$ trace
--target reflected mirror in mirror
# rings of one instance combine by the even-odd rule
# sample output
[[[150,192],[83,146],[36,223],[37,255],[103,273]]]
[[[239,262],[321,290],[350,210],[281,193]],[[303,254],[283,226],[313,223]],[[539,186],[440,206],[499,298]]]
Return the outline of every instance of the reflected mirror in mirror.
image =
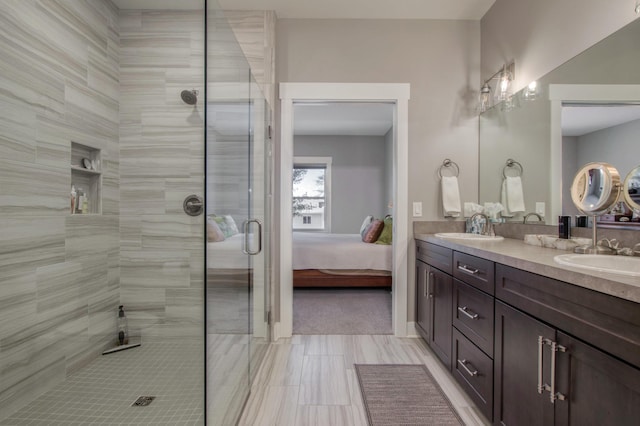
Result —
[[[636,222],[640,222],[640,166],[637,166],[629,172],[625,179],[623,186],[623,193],[624,199],[629,208],[634,211],[634,216],[632,220]]]
[[[571,189],[571,197],[573,202],[580,212],[591,215],[600,215],[605,213],[614,206],[618,199],[620,191],[620,177],[616,169],[611,165],[604,163],[589,163],[581,168],[575,177]]]
[[[640,45],[640,20],[636,20],[539,79],[537,83],[537,95],[533,98],[527,97],[524,89],[514,95],[509,109],[496,105],[480,115],[479,200],[480,204],[499,200],[502,177],[501,172],[506,158],[517,158],[526,170],[535,174],[535,178],[522,180],[526,212],[535,211],[536,202],[546,201],[548,223],[557,224],[558,215],[573,215],[579,213],[571,201],[570,186],[580,165],[596,161],[610,163],[619,170],[626,171],[637,167],[637,155],[631,155],[627,144],[638,143],[631,135],[637,135],[640,130],[640,114],[634,117],[635,112],[640,113]],[[585,131],[581,136],[575,136],[564,116],[569,108],[577,110],[576,120],[580,126],[594,122],[594,115],[602,117],[603,111],[596,108],[620,108],[608,116],[626,117],[624,122],[609,122],[596,129]],[[624,136],[624,145],[613,147],[608,139],[597,146],[597,132]],[[591,153],[584,142],[588,140],[597,149]],[[573,96],[562,97],[567,88],[573,88]],[[619,162],[613,155],[628,163]]]
[[[616,203],[619,197],[621,187],[619,173],[614,167],[606,163],[588,163],[579,170],[574,179],[571,189],[571,197],[573,202],[580,212],[593,216],[592,235],[592,245],[575,247],[574,252],[584,254],[615,254],[615,251],[608,247],[601,246],[597,244],[597,224],[596,217],[609,211]]]

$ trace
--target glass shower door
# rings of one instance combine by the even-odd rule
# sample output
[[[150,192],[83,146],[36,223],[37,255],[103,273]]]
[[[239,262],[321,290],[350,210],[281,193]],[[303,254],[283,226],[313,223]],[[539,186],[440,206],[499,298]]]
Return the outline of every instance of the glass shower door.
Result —
[[[270,236],[268,232],[270,216],[269,191],[270,164],[269,149],[269,108],[262,91],[252,75],[250,87],[250,111],[249,150],[250,154],[249,175],[249,212],[250,220],[246,223],[249,239],[248,251],[251,257],[250,315],[251,327],[250,334],[251,338],[250,347],[250,377],[253,379],[264,356],[270,339],[269,328],[269,310],[270,278],[269,259]]]
[[[268,243],[265,233],[267,219],[265,180],[266,104],[243,53],[222,13],[208,1],[207,20],[207,110],[206,143],[207,287],[207,425],[235,424],[250,392],[251,381],[266,351],[269,335],[267,322],[268,292]]]

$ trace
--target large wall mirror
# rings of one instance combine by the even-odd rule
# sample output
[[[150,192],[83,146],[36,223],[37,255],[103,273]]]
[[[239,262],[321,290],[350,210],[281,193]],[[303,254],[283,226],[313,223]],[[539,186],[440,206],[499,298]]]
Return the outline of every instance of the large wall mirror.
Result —
[[[520,221],[526,213],[535,212],[537,203],[544,203],[546,224],[557,224],[558,216],[579,214],[571,201],[570,187],[576,173],[586,162],[609,162],[624,176],[640,164],[638,142],[640,131],[640,38],[640,20],[636,20],[538,80],[535,96],[528,96],[526,88],[513,95],[512,102],[497,104],[480,115],[479,191],[479,203],[501,201],[502,172],[506,161],[511,158],[521,163],[523,168],[522,185],[525,203],[525,211],[507,220]]]

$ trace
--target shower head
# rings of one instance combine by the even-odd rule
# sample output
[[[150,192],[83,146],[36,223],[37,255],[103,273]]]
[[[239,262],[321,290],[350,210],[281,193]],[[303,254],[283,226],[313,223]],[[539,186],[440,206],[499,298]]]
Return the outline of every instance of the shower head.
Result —
[[[194,89],[192,90],[183,90],[181,93],[181,97],[184,102],[189,105],[195,105],[197,102],[198,91]]]

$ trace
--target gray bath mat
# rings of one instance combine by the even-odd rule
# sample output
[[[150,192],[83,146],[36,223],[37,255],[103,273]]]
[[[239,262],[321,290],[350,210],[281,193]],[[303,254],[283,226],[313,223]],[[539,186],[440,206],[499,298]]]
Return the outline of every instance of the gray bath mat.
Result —
[[[424,365],[372,364],[355,364],[355,367],[370,426],[429,425],[464,425],[449,401]]]

